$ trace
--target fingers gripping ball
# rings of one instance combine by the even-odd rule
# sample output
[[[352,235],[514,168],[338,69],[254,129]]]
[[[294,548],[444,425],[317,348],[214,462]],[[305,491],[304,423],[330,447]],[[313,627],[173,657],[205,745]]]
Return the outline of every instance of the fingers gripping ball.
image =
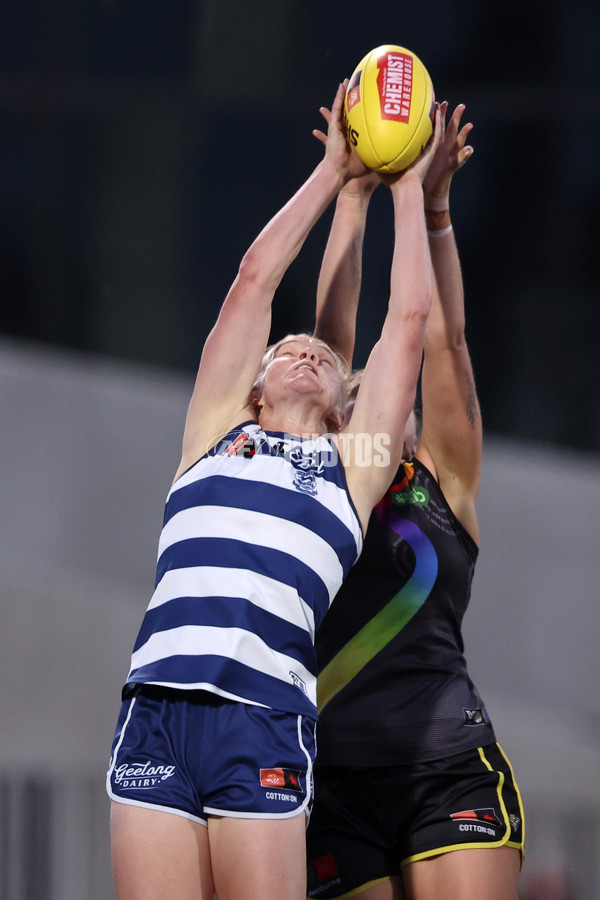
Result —
[[[395,173],[408,167],[420,154],[432,135],[434,104],[434,90],[428,71],[420,60],[411,50],[395,45],[382,45],[369,52],[357,66],[348,85],[345,98],[345,115],[349,140],[362,162],[371,169],[384,173]]]

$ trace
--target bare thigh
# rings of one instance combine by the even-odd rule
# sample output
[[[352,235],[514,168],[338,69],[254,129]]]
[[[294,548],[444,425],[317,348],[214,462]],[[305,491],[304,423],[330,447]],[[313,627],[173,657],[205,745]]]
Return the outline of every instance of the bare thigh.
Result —
[[[360,900],[406,900],[406,896],[403,889],[400,876],[392,876],[381,881],[367,888],[363,891],[359,891],[355,896],[360,898]]]
[[[518,885],[521,863],[521,853],[515,848],[501,847],[497,848],[457,850],[411,864],[403,870],[403,882],[407,900],[518,900]]]
[[[210,858],[207,827],[176,814],[114,802],[111,805],[111,845],[113,872],[117,900],[213,900],[214,891]]]
[[[215,888],[219,900],[306,900],[306,862],[305,839],[306,819],[304,813],[287,819],[252,819],[209,816],[208,828]]]

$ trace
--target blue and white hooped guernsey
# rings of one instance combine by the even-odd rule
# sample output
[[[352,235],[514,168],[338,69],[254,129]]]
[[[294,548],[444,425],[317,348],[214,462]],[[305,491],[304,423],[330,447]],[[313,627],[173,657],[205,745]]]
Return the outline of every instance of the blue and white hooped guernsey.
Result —
[[[315,632],[342,582],[362,550],[362,529],[347,489],[345,473],[334,443],[324,436],[312,441],[263,430],[255,421],[232,430],[220,443],[176,480],[167,498],[163,528],[159,543],[156,586],[135,644],[127,685],[145,683],[185,689],[207,690],[231,699],[317,718]]]

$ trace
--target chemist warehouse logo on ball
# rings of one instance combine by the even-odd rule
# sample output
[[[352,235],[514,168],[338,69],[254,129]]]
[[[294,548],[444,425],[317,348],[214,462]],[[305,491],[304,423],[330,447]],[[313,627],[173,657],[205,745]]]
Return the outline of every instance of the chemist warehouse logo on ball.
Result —
[[[502,826],[502,822],[497,815],[494,808],[482,808],[478,809],[465,810],[451,814],[450,818],[457,823],[460,832],[487,834],[492,836],[496,836],[496,829]]]
[[[378,75],[377,80],[382,119],[406,123],[409,123],[412,97],[413,71],[413,60],[409,55],[393,52],[384,55],[378,59]]]

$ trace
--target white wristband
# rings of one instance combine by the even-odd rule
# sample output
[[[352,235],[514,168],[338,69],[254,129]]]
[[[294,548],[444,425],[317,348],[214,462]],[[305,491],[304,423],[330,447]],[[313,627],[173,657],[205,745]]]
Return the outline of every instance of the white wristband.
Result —
[[[444,236],[452,232],[453,228],[452,223],[446,227],[438,230],[428,230],[427,233],[429,237],[439,237]]]

